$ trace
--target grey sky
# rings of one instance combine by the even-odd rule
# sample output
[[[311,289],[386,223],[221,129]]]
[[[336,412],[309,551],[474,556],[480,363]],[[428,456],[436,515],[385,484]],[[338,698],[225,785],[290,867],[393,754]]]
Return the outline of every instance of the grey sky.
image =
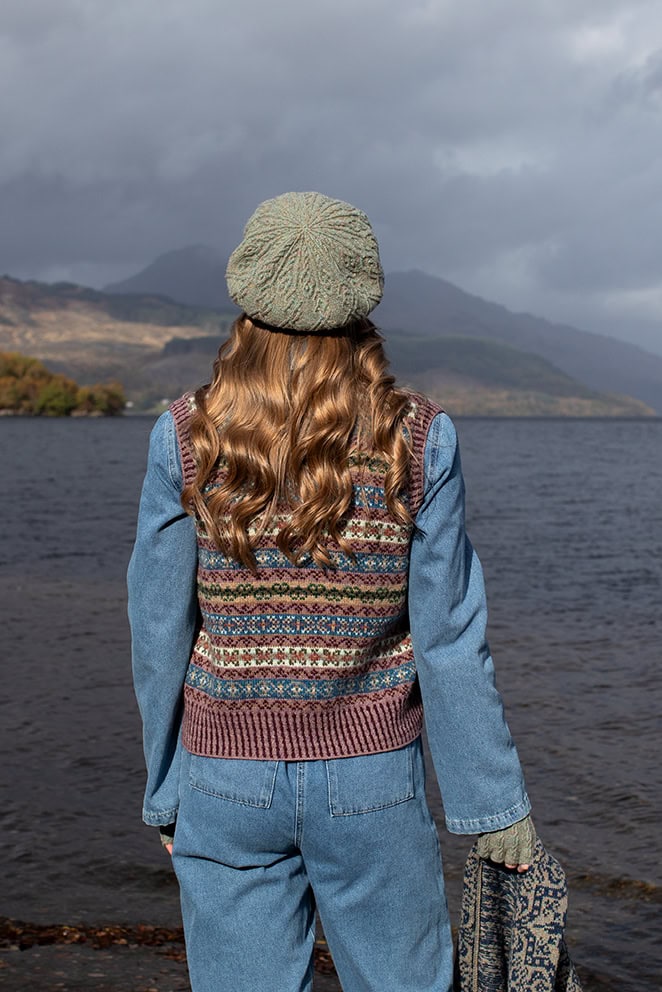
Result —
[[[163,251],[197,242],[232,249],[250,212],[260,200],[288,189],[317,189],[365,208],[378,232],[387,270],[419,267],[509,306],[625,337],[662,351],[662,6],[658,0],[320,0],[246,0],[239,4],[194,0],[3,0],[0,16],[0,270],[22,277],[71,278],[95,285],[132,273]]]

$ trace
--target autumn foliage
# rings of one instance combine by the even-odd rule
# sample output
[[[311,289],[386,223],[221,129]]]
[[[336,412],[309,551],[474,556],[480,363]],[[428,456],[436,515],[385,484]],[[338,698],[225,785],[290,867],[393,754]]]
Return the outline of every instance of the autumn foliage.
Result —
[[[114,382],[81,387],[72,379],[62,374],[51,372],[40,360],[12,352],[0,352],[0,410],[18,414],[52,416],[83,415],[117,415],[123,411],[125,404],[124,393],[121,384]]]

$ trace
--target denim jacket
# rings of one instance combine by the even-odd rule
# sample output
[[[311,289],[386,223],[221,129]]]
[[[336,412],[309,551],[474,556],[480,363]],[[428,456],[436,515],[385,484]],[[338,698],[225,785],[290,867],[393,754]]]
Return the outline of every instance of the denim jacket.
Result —
[[[411,545],[408,595],[409,619],[429,745],[443,801],[447,827],[452,833],[469,834],[499,830],[523,818],[530,809],[517,753],[505,721],[501,699],[495,687],[493,666],[486,638],[487,609],[481,564],[465,533],[464,488],[456,431],[449,417],[442,412],[433,419],[424,450],[425,488]],[[143,818],[148,824],[163,825],[175,821],[178,806],[183,684],[198,625],[196,578],[197,548],[194,520],[181,508],[182,470],[172,415],[167,411],[158,419],[151,434],[147,470],[141,497],[136,540],[128,571],[129,611],[135,691],[142,716],[147,778]]]

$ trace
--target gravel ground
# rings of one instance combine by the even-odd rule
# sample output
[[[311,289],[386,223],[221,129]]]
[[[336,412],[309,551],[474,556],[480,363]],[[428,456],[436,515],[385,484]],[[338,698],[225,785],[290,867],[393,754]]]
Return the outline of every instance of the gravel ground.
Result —
[[[0,918],[0,989],[4,992],[190,992],[181,929],[146,926],[121,927],[115,926],[99,927],[34,926]],[[342,992],[321,932],[316,945],[313,992]],[[617,992],[618,986],[611,978],[579,967],[584,992]]]
[[[181,929],[169,929],[146,926],[128,927],[98,927],[35,926],[5,919],[0,922],[0,988],[5,992],[190,992]],[[314,992],[341,992],[324,940],[320,935],[315,951]]]

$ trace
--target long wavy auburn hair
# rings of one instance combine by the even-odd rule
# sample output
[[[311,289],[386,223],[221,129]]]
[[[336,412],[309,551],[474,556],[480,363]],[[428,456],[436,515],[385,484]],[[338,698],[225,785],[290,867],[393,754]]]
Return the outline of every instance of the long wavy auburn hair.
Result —
[[[386,506],[394,519],[404,526],[412,521],[402,497],[409,475],[412,442],[402,423],[412,398],[394,385],[377,328],[367,318],[334,332],[310,334],[276,330],[256,323],[244,314],[233,323],[229,339],[222,345],[214,365],[212,382],[195,393],[196,404],[189,430],[197,468],[195,479],[182,490],[182,506],[201,521],[206,534],[218,548],[257,574],[254,548],[267,529],[274,528],[278,547],[296,564],[306,554],[322,567],[334,567],[328,548],[330,540],[351,556],[351,547],[341,531],[353,501],[353,485],[361,471],[360,458],[349,460],[352,452],[383,460]]]

